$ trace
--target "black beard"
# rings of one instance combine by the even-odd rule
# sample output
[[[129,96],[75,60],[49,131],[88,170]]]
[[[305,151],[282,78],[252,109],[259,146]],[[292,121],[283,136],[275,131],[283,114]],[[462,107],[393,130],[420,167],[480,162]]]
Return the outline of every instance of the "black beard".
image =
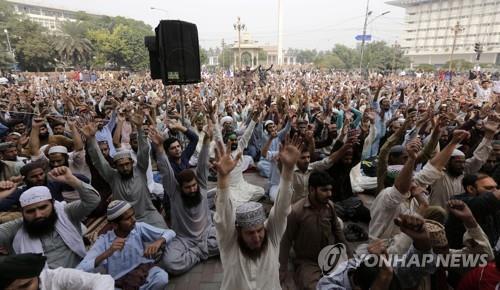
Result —
[[[133,176],[133,171],[129,172],[131,173],[127,173],[119,172],[120,175],[122,180],[128,180],[132,178]]]
[[[447,172],[450,176],[455,178],[460,176],[464,173],[463,172],[459,172],[455,170],[448,169]]]
[[[246,244],[241,236],[241,232],[237,234],[237,239],[239,247],[244,256],[254,261],[258,259],[265,250],[266,250],[268,242],[268,238],[267,233],[265,233],[262,245],[259,249],[250,249]]]
[[[238,143],[232,143],[231,146],[231,151],[234,151],[238,149]]]
[[[200,204],[202,199],[202,196],[199,190],[197,192],[188,194],[181,193],[181,197],[184,205],[185,206],[189,208],[192,208]]]
[[[23,224],[24,228],[28,234],[32,238],[39,238],[55,230],[55,225],[58,218],[54,208],[54,206],[51,213],[48,218],[44,218],[29,222],[23,219]]]

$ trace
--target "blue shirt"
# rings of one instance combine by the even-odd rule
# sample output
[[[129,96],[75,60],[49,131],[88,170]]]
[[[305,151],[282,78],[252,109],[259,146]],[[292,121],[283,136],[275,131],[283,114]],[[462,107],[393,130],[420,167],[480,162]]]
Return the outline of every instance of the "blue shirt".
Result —
[[[117,237],[113,230],[107,232],[99,237],[80,264],[76,268],[88,272],[95,272],[96,269],[103,267],[107,274],[111,275],[115,280],[125,275],[138,266],[142,264],[154,262],[153,260],[144,257],[145,243],[151,243],[163,237],[168,244],[176,235],[174,231],[167,229],[161,229],[142,222],[137,222],[134,228],[126,238],[125,245],[121,251],[116,251],[96,268],[95,263],[96,258],[110,248],[113,242]]]

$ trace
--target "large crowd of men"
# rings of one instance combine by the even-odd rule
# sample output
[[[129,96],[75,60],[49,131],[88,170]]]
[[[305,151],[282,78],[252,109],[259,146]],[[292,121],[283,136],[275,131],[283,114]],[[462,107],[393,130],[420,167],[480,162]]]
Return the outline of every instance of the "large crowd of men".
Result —
[[[230,74],[223,72],[204,72],[202,83],[181,87],[165,87],[145,74],[103,72],[20,74],[0,87],[0,289],[166,289],[170,276],[186,275],[196,265],[208,259],[220,259],[223,269],[221,289],[233,290],[314,289],[463,289],[498,290],[500,286],[500,87],[498,75],[486,73],[443,80],[439,74],[395,75],[371,74],[365,78],[357,73],[296,68],[281,70],[261,67]],[[345,258],[326,272],[321,257],[324,249],[341,243]],[[381,258],[399,254],[407,258],[433,257],[414,264],[369,263],[375,257]],[[438,264],[437,255],[463,257],[455,266]],[[481,256],[483,263],[466,263],[469,255]],[[265,181],[255,185],[255,178]]]

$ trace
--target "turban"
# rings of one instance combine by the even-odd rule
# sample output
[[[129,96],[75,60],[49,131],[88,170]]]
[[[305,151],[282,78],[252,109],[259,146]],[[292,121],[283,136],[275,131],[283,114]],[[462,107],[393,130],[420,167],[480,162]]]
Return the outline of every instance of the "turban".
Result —
[[[22,254],[0,257],[0,289],[4,289],[17,279],[26,279],[31,278],[38,277],[42,271],[45,265],[46,261],[46,257],[41,254],[27,253]]]
[[[53,146],[49,149],[48,153],[49,155],[55,153],[68,154],[68,151],[66,147],[58,145],[59,146]]]
[[[114,156],[113,155],[113,160],[116,161],[120,159],[127,158],[132,158],[132,156],[130,152],[130,150],[123,150],[116,152]]]
[[[461,151],[457,149],[454,149],[453,153],[452,153],[451,157],[465,157],[465,154]]]
[[[52,200],[52,196],[50,191],[48,187],[44,186],[35,186],[28,189],[22,193],[19,199],[20,203],[23,208],[29,205],[30,205],[43,201],[48,200]]]
[[[230,116],[226,116],[222,118],[221,119],[220,121],[221,125],[222,125],[227,122],[231,122],[231,123],[233,122],[233,118]]]
[[[109,203],[109,204],[107,208],[107,219],[110,221],[117,219],[119,217],[129,209],[131,208],[131,206],[128,202],[120,200],[114,200]]]
[[[237,207],[236,212],[236,226],[243,228],[248,228],[263,224],[264,224],[266,218],[263,206],[259,203],[255,202],[247,202]]]

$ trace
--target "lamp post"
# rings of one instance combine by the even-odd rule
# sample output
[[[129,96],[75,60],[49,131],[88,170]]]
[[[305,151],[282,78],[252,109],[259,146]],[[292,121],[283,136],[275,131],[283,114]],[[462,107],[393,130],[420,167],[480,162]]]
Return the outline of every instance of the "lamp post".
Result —
[[[245,28],[245,24],[241,23],[240,18],[241,17],[237,17],[237,21],[233,26],[236,31],[238,31],[238,59],[239,69],[241,70],[242,65],[241,56],[241,30],[244,30]]]
[[[369,16],[372,15],[372,11],[369,11],[369,0],[367,0],[366,10],[364,23],[362,39],[361,47],[360,60],[360,72],[362,75],[363,71],[363,66],[364,50],[365,44],[366,38],[365,40],[366,34],[367,26],[380,17],[390,13],[390,11],[387,11],[382,13],[374,18],[369,22],[368,21]]]

